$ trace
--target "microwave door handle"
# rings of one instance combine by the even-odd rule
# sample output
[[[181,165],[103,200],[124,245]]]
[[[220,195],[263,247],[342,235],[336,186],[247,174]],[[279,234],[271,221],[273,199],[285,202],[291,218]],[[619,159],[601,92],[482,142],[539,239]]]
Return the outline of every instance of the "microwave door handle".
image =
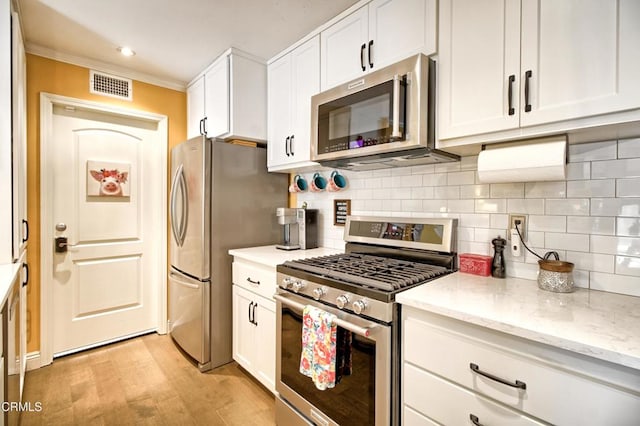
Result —
[[[403,137],[400,131],[400,75],[394,75],[393,82],[393,99],[392,116],[393,122],[391,138],[399,138]]]

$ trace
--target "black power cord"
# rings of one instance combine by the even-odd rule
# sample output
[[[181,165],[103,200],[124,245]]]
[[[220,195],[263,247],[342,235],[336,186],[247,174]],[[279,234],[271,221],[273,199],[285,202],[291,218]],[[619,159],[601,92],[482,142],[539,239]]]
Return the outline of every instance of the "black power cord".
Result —
[[[520,221],[516,219],[515,224],[515,228],[520,239],[523,245],[526,249],[528,251],[534,255],[541,260],[543,260],[545,259],[530,249],[525,243],[518,227]]]

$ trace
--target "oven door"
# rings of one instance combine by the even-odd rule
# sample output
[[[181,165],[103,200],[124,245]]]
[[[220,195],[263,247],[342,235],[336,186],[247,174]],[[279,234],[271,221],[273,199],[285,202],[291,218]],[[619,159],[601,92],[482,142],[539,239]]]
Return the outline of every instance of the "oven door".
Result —
[[[296,411],[306,417],[306,421],[301,419],[299,424],[338,425],[374,425],[379,426],[391,424],[392,401],[391,394],[391,326],[373,322],[291,293],[282,293],[275,296],[277,303],[277,320],[276,390],[289,408],[289,412],[280,416],[282,421],[286,420],[290,422]],[[337,316],[344,328],[351,331],[353,339],[351,347],[352,361],[352,370],[350,375],[343,376],[341,381],[332,388],[324,390],[318,390],[310,378],[299,372],[302,347],[302,313],[305,305],[312,305]],[[278,418],[283,407],[279,407],[275,414]],[[277,423],[283,423],[276,418]]]

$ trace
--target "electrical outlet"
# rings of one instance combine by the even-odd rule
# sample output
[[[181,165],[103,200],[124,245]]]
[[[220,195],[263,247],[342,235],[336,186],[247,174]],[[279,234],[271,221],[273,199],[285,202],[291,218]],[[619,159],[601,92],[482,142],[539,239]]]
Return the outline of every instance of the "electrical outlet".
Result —
[[[509,229],[507,234],[510,240],[511,229],[515,229],[515,221],[518,220],[520,221],[518,228],[522,237],[522,240],[527,240],[526,234],[527,228],[527,215],[523,214],[509,214]]]

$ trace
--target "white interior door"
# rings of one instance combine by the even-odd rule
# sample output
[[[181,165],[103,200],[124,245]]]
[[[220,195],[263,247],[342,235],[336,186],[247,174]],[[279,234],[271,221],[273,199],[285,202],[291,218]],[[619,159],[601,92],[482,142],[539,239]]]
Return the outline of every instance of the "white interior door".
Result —
[[[50,285],[50,306],[52,352],[54,356],[72,352],[156,329],[159,325],[160,293],[165,285],[166,254],[166,215],[157,213],[166,210],[166,142],[157,122],[120,116],[81,108],[53,104],[50,139],[46,152],[50,177],[41,191],[49,191],[48,217],[42,217],[43,235],[52,240],[42,242],[45,254],[51,256],[51,270],[43,269],[44,286]],[[68,237],[67,252],[59,253],[53,250],[55,237]]]

